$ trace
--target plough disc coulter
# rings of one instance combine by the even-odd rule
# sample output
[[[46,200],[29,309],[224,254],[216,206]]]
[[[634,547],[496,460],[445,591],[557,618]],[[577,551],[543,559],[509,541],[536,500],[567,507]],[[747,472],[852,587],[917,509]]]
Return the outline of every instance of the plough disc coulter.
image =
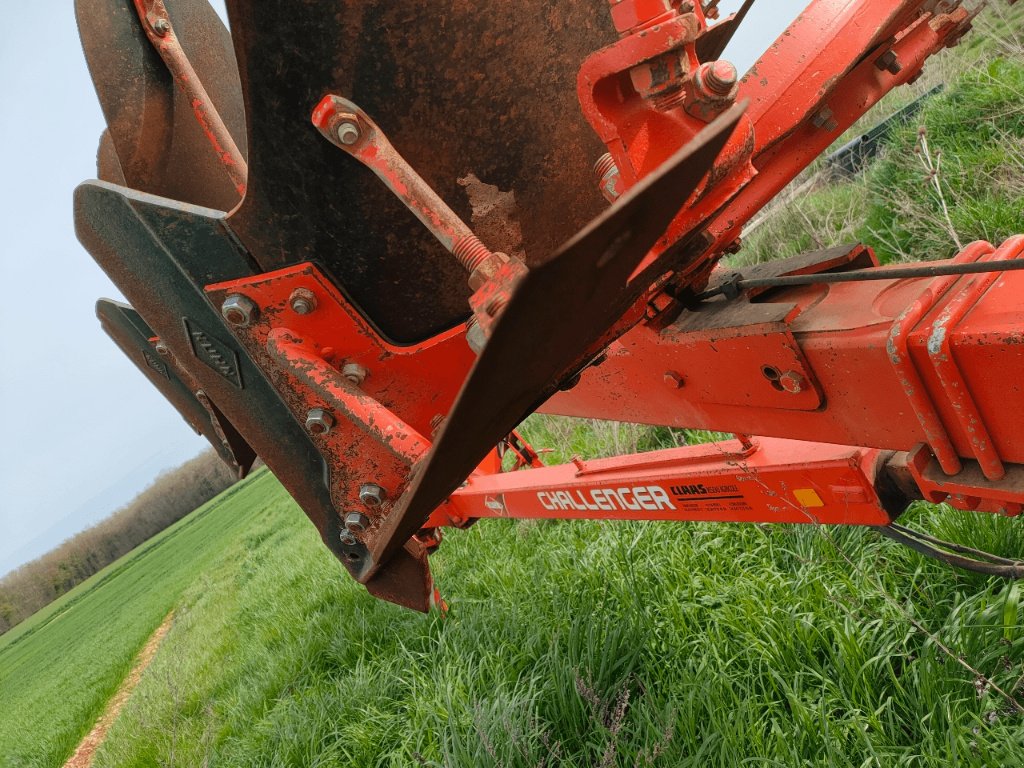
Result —
[[[743,226],[887,92],[918,77],[929,58],[969,32],[974,12],[952,0],[814,0],[745,76],[721,56],[752,3],[721,19],[715,2],[645,0],[491,3],[227,1],[231,33],[204,0],[76,0],[83,46],[108,126],[100,140],[97,180],[81,184],[74,200],[78,237],[133,305],[100,301],[96,312],[110,337],[242,477],[261,456],[316,525],[325,544],[373,595],[422,611],[436,598],[427,561],[446,527],[464,527],[486,517],[687,520],[868,525],[930,554],[952,558],[937,544],[891,524],[912,500],[921,498],[983,513],[1019,514],[1024,495],[1024,411],[1006,407],[1007,390],[1024,378],[1024,335],[1019,320],[1024,238],[970,245],[951,260],[880,268],[868,244],[854,244],[734,272],[719,263],[740,247]],[[733,432],[735,440],[547,467],[515,427],[536,412]],[[956,556],[955,564],[1016,577],[1016,562]]]

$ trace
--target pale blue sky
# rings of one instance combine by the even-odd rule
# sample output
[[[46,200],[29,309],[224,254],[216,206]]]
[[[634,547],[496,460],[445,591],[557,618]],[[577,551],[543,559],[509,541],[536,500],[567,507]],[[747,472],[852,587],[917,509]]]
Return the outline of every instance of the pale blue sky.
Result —
[[[161,471],[194,456],[206,446],[101,331],[93,310],[97,297],[122,298],[78,243],[73,231],[71,194],[78,182],[95,176],[95,152],[103,121],[80,47],[71,2],[35,3],[7,3],[0,31],[0,171],[5,187],[0,193],[0,407],[0,574],[42,553],[126,503]],[[750,65],[806,4],[801,0],[763,0],[757,3],[727,54],[742,71]],[[740,0],[722,0],[725,13],[737,8]],[[223,3],[213,2],[223,16]]]

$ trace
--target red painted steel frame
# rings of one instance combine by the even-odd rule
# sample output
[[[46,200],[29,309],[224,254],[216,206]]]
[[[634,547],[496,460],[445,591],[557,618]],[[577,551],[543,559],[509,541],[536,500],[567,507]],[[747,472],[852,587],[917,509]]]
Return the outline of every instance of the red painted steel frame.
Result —
[[[751,432],[769,437],[502,473],[495,453],[432,515],[425,528],[461,524],[484,516],[795,522],[885,525],[894,513],[878,495],[888,451],[912,452],[908,471],[928,498],[979,509],[1020,512],[1024,485],[1011,482],[1022,475],[1024,415],[1006,409],[1007,386],[1024,379],[1024,346],[1017,300],[1024,288],[1024,273],[807,286],[708,300],[681,311],[687,299],[707,285],[714,265],[753,215],[889,90],[916,77],[927,57],[959,39],[971,22],[967,10],[933,13],[938,4],[921,0],[815,0],[738,85],[728,86],[728,67],[718,67],[719,93],[707,91],[695,48],[707,25],[698,9],[665,0],[625,0],[611,5],[620,40],[589,58],[580,71],[579,92],[584,114],[606,143],[627,188],[688,142],[727,104],[746,98],[751,106],[709,175],[634,275],[685,240],[691,257],[626,314],[599,363],[542,408],[545,412],[654,424]],[[337,514],[363,513],[369,521],[352,534],[369,552],[383,540],[387,516],[421,466],[441,418],[449,412],[474,361],[461,327],[407,348],[389,344],[314,264],[206,287],[217,307],[231,294],[242,294],[260,309],[253,321],[232,330],[303,424],[312,410],[327,410],[337,423],[310,432],[324,460]],[[1018,258],[1024,251],[1024,237],[1000,245],[973,244],[957,260]],[[828,255],[798,268],[810,272],[874,263],[871,253],[862,248],[845,256]],[[370,508],[358,490],[369,481],[382,486],[387,502]],[[347,377],[345,365],[355,363],[370,373]],[[295,310],[298,294],[312,297],[312,307]],[[945,484],[934,463],[947,473],[965,472]]]
[[[892,520],[874,486],[886,454],[879,451],[778,439],[755,439],[751,444],[736,440],[591,461],[577,460],[569,464],[501,474],[475,474],[429,520],[426,527],[457,526],[471,519],[489,517],[647,520],[884,525]]]

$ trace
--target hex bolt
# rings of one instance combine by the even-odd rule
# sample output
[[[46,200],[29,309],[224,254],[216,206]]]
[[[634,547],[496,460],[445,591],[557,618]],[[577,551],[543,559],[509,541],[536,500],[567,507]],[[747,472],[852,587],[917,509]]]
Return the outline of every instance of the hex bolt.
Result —
[[[875,61],[876,68],[882,71],[886,71],[894,75],[899,74],[902,70],[902,66],[895,52],[890,49]]]
[[[353,384],[357,386],[361,385],[365,379],[369,374],[368,370],[362,366],[356,363],[348,363],[343,366],[341,373],[343,377]]]
[[[610,153],[606,153],[594,164],[594,171],[597,177],[599,188],[605,198],[610,202],[614,202],[621,194],[621,175]]]
[[[157,36],[162,37],[166,36],[170,32],[171,26],[169,20],[162,18],[158,18],[152,25],[152,29]]]
[[[329,433],[335,422],[333,417],[329,412],[322,408],[313,408],[308,412],[305,424],[306,429],[312,434],[321,435]]]
[[[838,129],[838,123],[834,118],[834,114],[830,108],[825,107],[812,117],[812,124],[819,129],[824,129],[830,132]]]
[[[163,341],[155,343],[155,351],[161,356],[167,356],[171,353],[166,345]]]
[[[663,376],[664,383],[671,389],[680,389],[683,385],[683,380],[681,376],[674,371],[666,371]]]
[[[312,291],[306,288],[297,288],[292,293],[289,299],[289,303],[291,308],[296,314],[305,315],[312,313],[316,308],[317,304],[316,298]]]
[[[360,130],[358,125],[353,118],[341,120],[338,124],[336,130],[336,135],[340,143],[347,146],[355,144],[360,138]]]
[[[374,483],[366,483],[361,486],[359,492],[359,497],[361,502],[370,508],[378,508],[383,504],[387,497],[386,491],[380,486]]]
[[[345,528],[351,533],[356,534],[363,532],[370,526],[370,517],[360,512],[354,511],[346,514],[344,521]]]
[[[221,308],[222,315],[230,324],[240,327],[246,327],[253,321],[258,314],[258,307],[252,300],[242,294],[230,294],[224,301]]]
[[[355,546],[358,542],[354,535],[348,530],[345,530],[340,533],[339,538],[341,543],[346,546]]]
[[[726,97],[731,93],[738,80],[738,73],[735,67],[731,62],[724,60],[719,60],[702,65],[700,72],[704,84],[709,93],[721,97]]]

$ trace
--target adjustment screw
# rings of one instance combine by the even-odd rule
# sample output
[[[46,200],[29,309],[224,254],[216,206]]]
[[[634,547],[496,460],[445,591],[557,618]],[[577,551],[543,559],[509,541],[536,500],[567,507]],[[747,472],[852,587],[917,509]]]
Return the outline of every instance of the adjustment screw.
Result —
[[[322,408],[314,408],[308,412],[305,424],[306,429],[312,434],[328,434],[334,425],[334,419],[329,412]]]
[[[356,363],[348,363],[343,366],[341,373],[343,377],[353,384],[357,386],[361,385],[369,373],[364,367]]]
[[[361,502],[370,508],[377,508],[381,506],[386,499],[387,495],[384,489],[378,485],[373,483],[368,483],[361,486],[359,492],[359,497]]]
[[[309,314],[315,310],[317,305],[316,298],[311,290],[304,288],[297,288],[292,293],[289,299],[289,303],[291,308],[296,314],[303,315]]]
[[[368,516],[362,513],[356,511],[347,513],[344,519],[345,528],[351,533],[356,534],[364,531],[370,526],[370,520]]]
[[[232,294],[227,297],[222,305],[221,312],[224,318],[233,325],[241,327],[246,327],[253,321],[258,314],[258,307],[252,300],[242,294]]]
[[[336,134],[339,141],[342,145],[350,146],[356,143],[360,137],[360,130],[358,124],[351,118],[340,121],[336,129]]]

